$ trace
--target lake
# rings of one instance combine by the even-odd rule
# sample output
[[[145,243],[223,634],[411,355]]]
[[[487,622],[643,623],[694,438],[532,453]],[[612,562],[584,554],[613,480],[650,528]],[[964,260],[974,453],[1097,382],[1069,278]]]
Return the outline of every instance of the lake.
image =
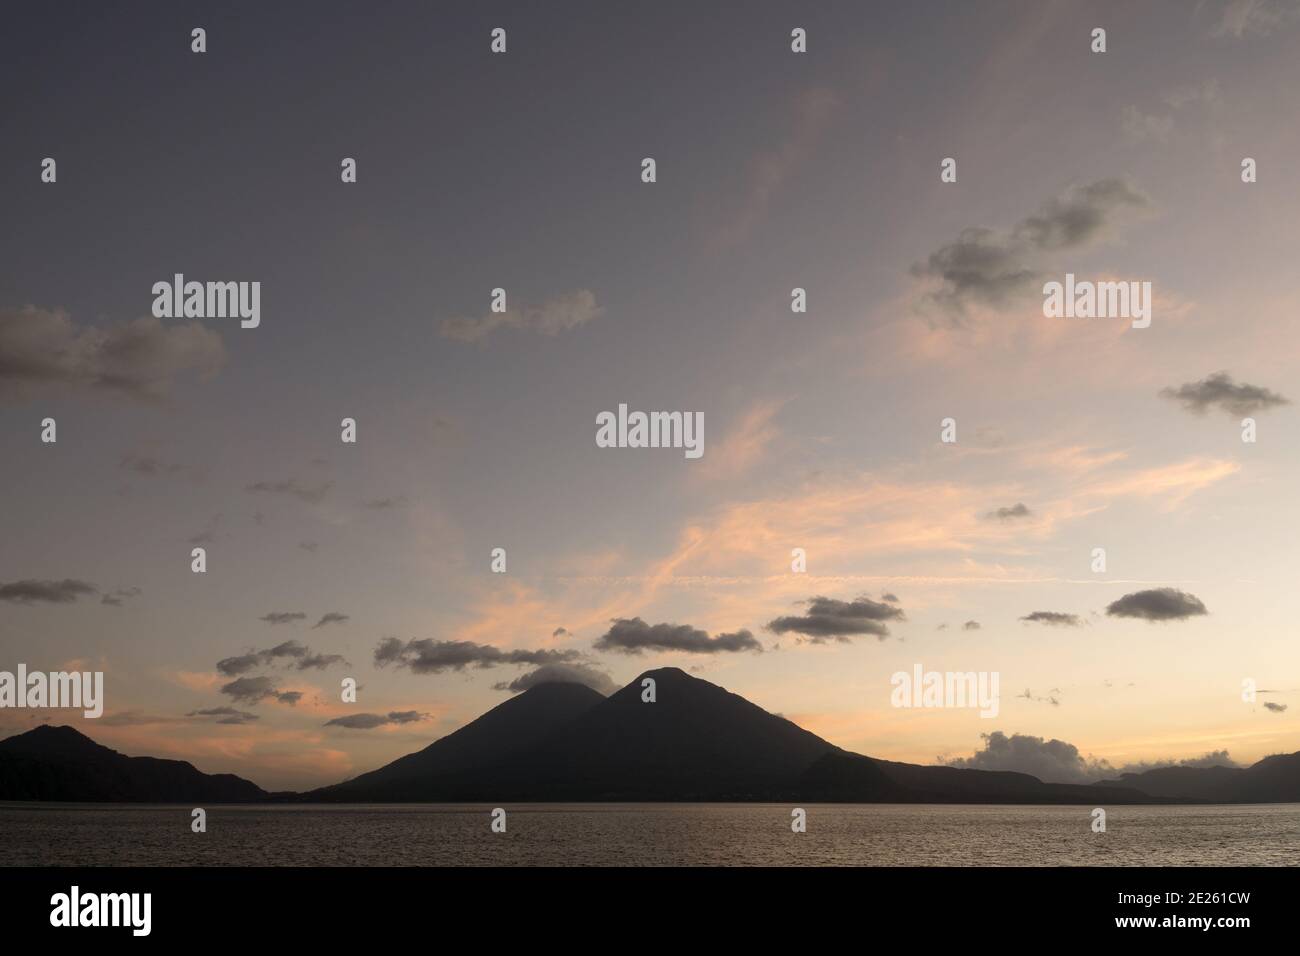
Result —
[[[0,852],[6,865],[343,866],[583,865],[976,866],[1024,865],[1079,866],[1289,865],[1300,861],[1300,805],[1109,807],[1106,833],[1092,833],[1092,806],[807,805],[807,832],[791,832],[791,806],[762,804],[543,804],[506,806],[506,833],[491,832],[491,806],[479,805],[260,805],[207,807],[207,833],[191,833],[191,807],[0,803]]]

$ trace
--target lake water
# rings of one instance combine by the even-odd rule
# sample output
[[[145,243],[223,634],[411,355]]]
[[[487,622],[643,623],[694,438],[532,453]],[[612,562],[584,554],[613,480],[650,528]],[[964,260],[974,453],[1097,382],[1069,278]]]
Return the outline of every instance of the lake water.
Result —
[[[55,805],[0,803],[0,854],[5,865],[356,866],[543,865],[1023,865],[1168,866],[1191,865],[1292,865],[1300,863],[1300,804],[1247,806],[1114,807],[1107,810],[1106,833],[1092,833],[1091,807],[856,805],[807,804],[807,833],[791,832],[791,806],[747,804],[552,804],[507,806],[506,833],[492,833],[490,807],[479,805],[340,805],[208,806],[206,834],[192,833],[190,807],[123,805]]]

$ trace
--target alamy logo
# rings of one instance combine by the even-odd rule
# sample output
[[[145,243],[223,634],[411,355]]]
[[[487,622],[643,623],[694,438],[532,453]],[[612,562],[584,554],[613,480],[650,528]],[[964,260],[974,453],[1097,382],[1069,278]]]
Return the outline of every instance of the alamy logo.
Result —
[[[911,673],[900,671],[891,676],[891,705],[900,708],[980,708],[980,717],[993,718],[999,714],[1000,672],[926,672],[918,662]]]
[[[155,297],[151,313],[158,318],[241,318],[241,328],[256,328],[260,323],[260,281],[214,282],[185,281],[183,274],[174,274],[172,282],[160,281],[153,284],[152,291]]]
[[[69,893],[56,893],[51,898],[50,925],[56,927],[130,927],[136,937],[148,936],[151,931],[151,893],[81,893],[78,886],[73,885]]]
[[[1146,328],[1151,324],[1152,306],[1152,283],[1148,281],[1112,281],[1094,282],[1086,280],[1077,282],[1073,273],[1066,273],[1064,284],[1052,280],[1043,286],[1044,301],[1043,314],[1049,318],[1132,318],[1132,328]]]
[[[598,428],[595,444],[602,448],[684,448],[686,459],[699,459],[703,454],[703,412],[628,412],[626,404],[619,404],[617,414],[604,410],[595,417]]]
[[[103,712],[103,672],[28,672],[25,664],[19,664],[17,672],[0,671],[0,708],[81,708],[86,718],[99,718]]]

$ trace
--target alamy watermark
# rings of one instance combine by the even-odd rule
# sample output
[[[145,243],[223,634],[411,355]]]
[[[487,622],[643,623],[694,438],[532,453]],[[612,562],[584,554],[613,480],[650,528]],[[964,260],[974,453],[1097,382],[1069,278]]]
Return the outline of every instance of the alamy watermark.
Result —
[[[596,417],[597,426],[596,445],[602,448],[683,448],[686,459],[698,459],[704,454],[703,435],[703,412],[628,412],[627,404],[619,404],[617,413],[602,410]]]
[[[1077,282],[1073,273],[1066,273],[1064,284],[1053,280],[1043,285],[1043,315],[1049,318],[1131,318],[1133,329],[1150,327],[1152,314],[1152,283],[1148,281],[1110,281],[1094,282],[1087,280]]]
[[[151,931],[151,893],[82,893],[78,885],[72,885],[69,893],[56,893],[51,898],[50,925],[54,927],[128,927],[136,937],[148,936]]]
[[[99,718],[103,713],[103,672],[28,672],[26,664],[19,664],[16,672],[0,671],[0,708],[81,708],[86,718]]]
[[[164,280],[155,283],[151,289],[155,297],[151,313],[157,318],[241,318],[241,328],[257,328],[260,323],[260,281],[240,281],[210,282],[185,281],[183,274],[176,273],[171,282]]]
[[[980,717],[993,718],[999,714],[1000,672],[949,672],[925,671],[922,664],[916,663],[912,672],[898,671],[891,676],[891,705],[900,708],[980,708]]]

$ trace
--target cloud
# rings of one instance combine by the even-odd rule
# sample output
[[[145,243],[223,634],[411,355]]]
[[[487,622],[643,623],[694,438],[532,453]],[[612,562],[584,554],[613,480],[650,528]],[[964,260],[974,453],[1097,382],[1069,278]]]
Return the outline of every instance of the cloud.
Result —
[[[762,651],[762,646],[748,630],[719,634],[712,638],[704,631],[689,626],[663,623],[650,625],[638,617],[612,620],[610,629],[592,645],[597,650],[618,652],[628,654],[640,654],[643,650],[660,651],[674,651],[705,654],[748,651]]]
[[[313,504],[321,501],[333,485],[329,481],[316,486],[303,485],[295,479],[269,482],[262,481],[246,486],[245,491],[252,493],[282,494],[294,497],[304,502]]]
[[[1041,623],[1053,626],[1077,627],[1084,623],[1081,617],[1071,613],[1044,611],[1036,611],[1020,618],[1021,621],[1033,623]]]
[[[324,726],[337,726],[349,729],[367,730],[387,725],[400,725],[428,720],[430,715],[416,711],[392,711],[385,715],[370,713],[363,713],[343,716],[327,721]]]
[[[766,216],[772,199],[814,153],[840,103],[839,97],[829,88],[813,88],[803,92],[794,100],[792,121],[784,127],[789,130],[787,137],[778,146],[758,154],[751,165],[743,199],[733,214],[722,219],[723,224],[711,241],[715,247],[724,248],[744,240]]]
[[[406,504],[406,497],[384,497],[386,498],[374,499],[364,502],[364,507],[371,510],[390,510],[400,508]]]
[[[113,592],[104,594],[101,599],[101,604],[112,606],[122,606],[127,598],[139,596],[143,591],[137,587],[131,587],[129,588],[117,588]]]
[[[1113,772],[1113,768],[1104,761],[1083,757],[1075,745],[1056,739],[1046,740],[1040,737],[1018,734],[1008,736],[1000,730],[981,735],[985,749],[977,751],[970,757],[939,761],[948,766],[993,771],[1011,771],[1029,774],[1045,782],[1060,783],[1087,783]]]
[[[1166,142],[1176,125],[1176,114],[1190,107],[1202,107],[1213,113],[1219,111],[1223,105],[1222,93],[1218,80],[1210,79],[1201,84],[1181,87],[1166,94],[1162,99],[1167,111],[1158,113],[1144,111],[1135,105],[1128,105],[1121,112],[1121,128],[1126,138],[1131,142],[1153,141],[1160,143]]]
[[[1183,384],[1177,388],[1168,387],[1160,391],[1160,396],[1179,402],[1185,410],[1203,416],[1212,408],[1218,408],[1233,417],[1244,417],[1275,407],[1290,404],[1288,399],[1264,387],[1234,382],[1227,372],[1221,370],[1200,381]]]
[[[1124,764],[1118,768],[1118,773],[1141,773],[1149,770],[1175,766],[1199,768],[1205,768],[1217,766],[1232,767],[1238,766],[1226,750],[1217,750],[1198,757],[1175,760],[1144,761]]]
[[[403,642],[394,636],[382,639],[374,651],[374,664],[378,667],[394,664],[420,674],[439,673],[448,670],[460,671],[469,666],[481,669],[507,664],[527,664],[538,665],[569,662],[579,657],[577,650],[503,650],[493,646],[464,641],[436,641],[429,639],[420,639]]]
[[[572,330],[597,318],[603,313],[603,309],[597,306],[594,293],[585,288],[554,297],[539,306],[525,306],[522,310],[508,309],[503,312],[489,312],[477,318],[459,317],[443,320],[439,329],[441,336],[463,343],[473,343],[482,340],[499,328],[510,328],[532,331],[545,336],[556,336],[563,332]]]
[[[313,629],[319,628],[332,623],[343,623],[351,619],[348,615],[337,612],[326,612],[313,627]]]
[[[966,758],[938,761],[948,766],[997,771],[1009,771],[1029,774],[1046,782],[1083,784],[1116,777],[1123,773],[1136,773],[1167,766],[1205,767],[1214,766],[1236,766],[1225,751],[1221,750],[1192,758],[1126,764],[1116,769],[1108,760],[1082,756],[1077,747],[1065,741],[1018,734],[1008,736],[1000,731],[980,735],[985,742],[983,749]]]
[[[1164,143],[1173,129],[1175,121],[1173,115],[1146,114],[1134,105],[1128,105],[1121,111],[1121,126],[1125,135],[1130,141],[1137,142],[1149,140]]]
[[[494,689],[519,693],[545,683],[573,683],[585,685],[606,697],[619,688],[607,673],[589,665],[577,663],[546,664],[511,681],[494,684]]]
[[[0,585],[0,600],[27,605],[38,603],[74,603],[79,596],[97,593],[97,588],[86,582],[74,579],[46,580],[26,579]]]
[[[1048,703],[1053,706],[1060,707],[1059,693],[1059,689],[1054,689],[1047,697],[1034,695],[1030,689],[1027,687],[1023,693],[1016,695],[1016,699],[1024,699],[1031,702],[1040,703]]]
[[[244,654],[223,659],[217,662],[216,668],[219,673],[225,676],[235,676],[265,666],[270,666],[281,660],[292,660],[297,670],[324,669],[335,664],[347,663],[340,654],[314,654],[307,647],[296,641],[290,640],[265,650],[254,650]]]
[[[1263,706],[1268,710],[1275,713],[1281,713],[1287,711],[1287,705],[1269,701],[1270,702],[1263,702]]]
[[[129,710],[104,715],[95,722],[100,726],[125,727],[134,727],[183,722],[183,718],[171,716],[157,715],[135,710]]]
[[[1108,616],[1134,618],[1152,621],[1184,620],[1194,616],[1209,614],[1206,607],[1199,599],[1192,595],[1173,588],[1166,587],[1135,592],[1124,596],[1108,605],[1106,612]]]
[[[1215,8],[1218,12],[1217,20],[1211,29],[1211,36],[1222,37],[1229,36],[1238,39],[1253,35],[1260,36],[1267,35],[1300,16],[1300,5],[1293,0],[1219,0]]]
[[[259,716],[253,713],[226,706],[209,708],[192,711],[186,714],[186,717],[212,717],[219,718],[214,722],[224,725],[236,725],[248,723],[258,720]]]
[[[828,638],[846,643],[852,636],[870,634],[884,640],[890,633],[885,622],[891,620],[906,620],[905,615],[901,608],[885,603],[878,603],[864,596],[851,602],[847,602],[822,596],[815,596],[807,601],[808,610],[804,615],[779,617],[768,623],[767,628],[778,634],[792,632],[805,636],[813,643],[824,643]]]
[[[22,401],[44,395],[61,396],[87,392],[104,395],[113,394],[152,402],[167,396],[181,374],[192,373],[204,380],[218,373],[227,356],[220,335],[197,322],[162,322],[151,316],[101,327],[77,326],[66,313],[28,306],[18,310],[0,310],[0,400]]]
[[[1011,507],[1001,507],[986,514],[986,518],[1005,521],[1031,516],[1032,512],[1028,507],[1021,502]]]
[[[271,612],[258,619],[270,624],[275,625],[283,624],[305,619],[306,615],[305,612]]]
[[[976,226],[962,230],[957,238],[931,253],[925,262],[912,265],[911,275],[933,283],[918,304],[936,306],[952,326],[961,326],[968,310],[976,306],[1000,308],[1041,290],[1046,261],[1052,253],[1087,247],[1105,239],[1124,212],[1149,207],[1149,198],[1125,179],[1111,178],[1069,188],[1005,232]]]
[[[295,691],[279,692],[276,681],[270,677],[260,676],[258,677],[241,677],[222,686],[219,691],[237,702],[248,704],[256,704],[268,698],[273,698],[282,703],[293,706],[303,697],[302,692]]]
[[[972,631],[981,629],[980,623],[974,620],[969,620],[963,624],[963,630]]]
[[[767,453],[770,445],[782,432],[773,420],[785,403],[785,401],[759,401],[749,409],[725,438],[711,447],[701,469],[694,469],[704,478],[710,480],[735,480],[753,468]]]

